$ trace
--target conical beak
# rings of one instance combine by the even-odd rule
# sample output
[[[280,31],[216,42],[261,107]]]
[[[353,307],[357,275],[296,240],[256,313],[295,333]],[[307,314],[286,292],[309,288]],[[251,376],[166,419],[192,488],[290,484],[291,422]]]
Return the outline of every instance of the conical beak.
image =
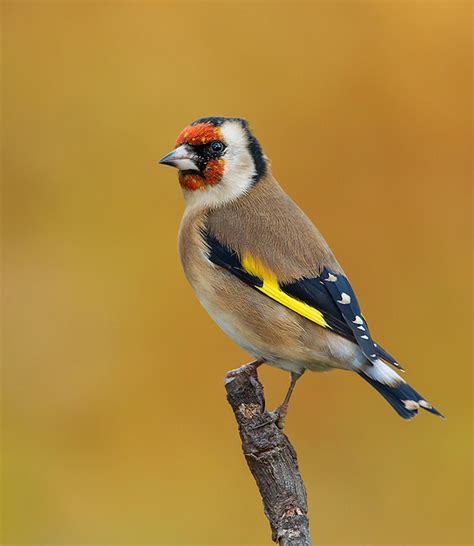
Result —
[[[159,164],[167,165],[172,166],[181,170],[200,170],[197,166],[194,161],[195,157],[192,151],[187,145],[183,144],[159,160]]]

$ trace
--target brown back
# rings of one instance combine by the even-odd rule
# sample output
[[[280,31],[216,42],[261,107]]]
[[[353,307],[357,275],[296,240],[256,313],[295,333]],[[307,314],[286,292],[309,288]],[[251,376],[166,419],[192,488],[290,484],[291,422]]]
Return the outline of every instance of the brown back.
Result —
[[[280,281],[285,282],[305,276],[318,276],[323,268],[327,267],[336,272],[343,272],[323,237],[304,213],[281,188],[271,174],[262,179],[246,194],[232,202],[207,213],[206,225],[210,233],[222,243],[232,248],[241,256],[244,252],[248,252],[272,270]]]

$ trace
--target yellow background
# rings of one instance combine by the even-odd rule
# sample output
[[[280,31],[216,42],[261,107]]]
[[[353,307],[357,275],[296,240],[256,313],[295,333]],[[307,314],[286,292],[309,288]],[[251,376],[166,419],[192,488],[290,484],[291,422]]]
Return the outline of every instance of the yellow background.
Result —
[[[448,417],[445,422],[425,413],[410,423],[399,419],[384,400],[357,376],[340,372],[306,375],[297,387],[285,429],[296,448],[308,492],[312,530],[316,544],[350,545],[471,544],[471,466],[470,193],[470,2],[391,1],[295,3],[3,2],[3,331],[3,544],[180,544],[270,544],[269,530],[256,488],[243,460],[234,419],[224,397],[223,374],[249,359],[208,318],[185,281],[177,255],[176,237],[183,206],[175,171],[155,164],[171,148],[180,129],[199,116],[219,115],[247,117],[271,160],[276,178],[320,227],[349,275],[376,338],[407,367],[407,379]],[[261,373],[270,407],[278,405],[289,377],[279,370],[265,369]]]

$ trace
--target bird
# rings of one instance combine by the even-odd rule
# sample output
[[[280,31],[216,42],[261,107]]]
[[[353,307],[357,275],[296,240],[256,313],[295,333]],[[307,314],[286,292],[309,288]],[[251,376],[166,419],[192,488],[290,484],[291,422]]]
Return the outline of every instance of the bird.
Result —
[[[351,284],[322,235],[303,211],[282,188],[273,176],[269,160],[244,118],[212,116],[198,119],[179,132],[174,149],[159,160],[159,164],[176,167],[185,203],[185,207],[179,231],[179,252],[185,275],[201,304],[224,333],[255,359],[239,369],[255,370],[264,363],[291,373],[290,386],[283,401],[274,412],[277,425],[283,428],[288,411],[288,405],[296,383],[306,370],[321,372],[340,369],[354,372],[376,389],[403,419],[412,419],[421,409],[441,417],[444,416],[405,381],[393,368],[404,371],[396,359],[374,341]]]

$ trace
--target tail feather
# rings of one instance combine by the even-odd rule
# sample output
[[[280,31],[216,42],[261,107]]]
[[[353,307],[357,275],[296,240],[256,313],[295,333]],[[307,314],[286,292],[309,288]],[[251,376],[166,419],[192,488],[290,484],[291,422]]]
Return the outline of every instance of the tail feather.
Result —
[[[409,385],[398,376],[398,380],[392,381],[388,383],[369,376],[363,371],[359,371],[358,374],[378,391],[390,404],[401,417],[408,420],[417,415],[419,407],[433,414],[443,417],[445,417],[437,410]]]

